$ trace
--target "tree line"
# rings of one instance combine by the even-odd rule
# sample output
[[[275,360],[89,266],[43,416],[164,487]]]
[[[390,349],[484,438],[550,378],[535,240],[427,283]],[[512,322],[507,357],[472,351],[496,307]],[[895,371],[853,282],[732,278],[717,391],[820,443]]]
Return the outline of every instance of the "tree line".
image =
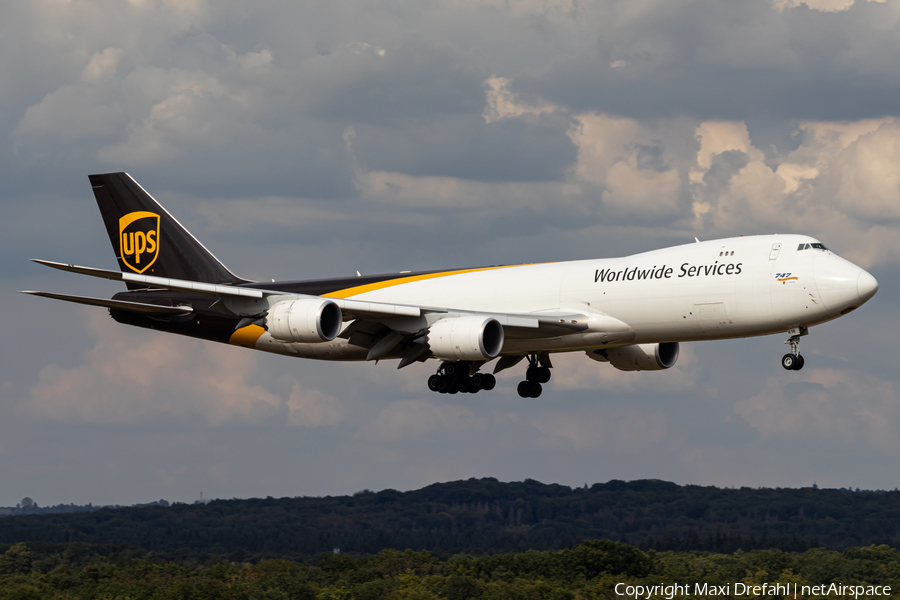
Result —
[[[186,553],[164,556],[133,547],[99,546],[79,543],[57,544],[13,544],[0,557],[0,600],[70,600],[143,599],[222,600],[403,600],[557,600],[622,599],[615,592],[618,584],[649,587],[681,584],[690,592],[678,598],[697,598],[695,584],[730,588],[721,598],[748,598],[732,593],[735,583],[805,585],[841,584],[890,586],[893,594],[900,586],[900,552],[884,545],[840,550],[812,549],[798,554],[766,549],[728,554],[697,552],[644,552],[633,546],[608,540],[589,540],[568,549],[476,556],[460,553],[442,560],[427,551],[385,549],[371,556],[326,553],[309,562],[273,558],[241,561]],[[665,598],[665,593],[658,588],[646,598]],[[766,598],[789,598],[789,593]]]
[[[870,545],[900,546],[900,492],[847,492],[823,489],[732,489],[678,485],[658,480],[612,481],[581,489],[532,481],[505,483],[488,478],[435,484],[411,492],[365,490],[349,496],[218,500],[202,504],[178,504],[96,510],[87,513],[14,515],[0,519],[0,543],[70,543],[129,545],[153,552],[186,552],[228,556],[240,562],[242,555],[309,560],[335,548],[358,554],[376,554],[384,548],[426,550],[443,557],[466,552],[475,555],[572,548],[589,539],[607,539],[626,543],[646,551],[704,551],[731,554],[736,551],[774,548],[795,553],[818,547],[837,550]]]

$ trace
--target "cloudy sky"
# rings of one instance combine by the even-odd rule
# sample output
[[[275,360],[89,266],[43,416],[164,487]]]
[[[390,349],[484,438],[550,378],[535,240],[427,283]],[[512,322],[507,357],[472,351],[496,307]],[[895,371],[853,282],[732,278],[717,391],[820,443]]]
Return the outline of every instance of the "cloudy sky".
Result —
[[[130,503],[150,500],[342,494],[364,489],[413,489],[437,481],[486,476],[579,485],[612,479],[660,478],[683,484],[889,488],[900,486],[900,375],[895,367],[900,344],[900,0],[434,0],[261,1],[223,0],[15,0],[0,4],[0,293],[5,321],[0,360],[0,507],[30,496],[40,503]],[[492,394],[437,396],[425,388],[434,361],[397,371],[392,364],[327,364],[276,356],[118,325],[104,311],[15,294],[20,288],[112,296],[118,286],[49,270],[26,261],[34,257],[115,269],[116,264],[87,180],[89,172],[129,171],[236,273],[247,278],[289,279],[613,256],[714,237],[775,232],[808,233],[877,276],[882,290],[861,311],[812,330],[802,344],[806,369],[788,373],[780,367],[784,336],[683,345],[678,365],[667,372],[622,373],[577,354],[555,358],[555,378],[539,400],[521,400],[514,392],[521,368],[503,377]]]

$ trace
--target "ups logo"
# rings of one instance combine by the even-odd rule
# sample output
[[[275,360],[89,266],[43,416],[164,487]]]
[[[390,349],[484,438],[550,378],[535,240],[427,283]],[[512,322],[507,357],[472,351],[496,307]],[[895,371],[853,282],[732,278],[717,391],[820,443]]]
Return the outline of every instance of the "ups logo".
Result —
[[[143,273],[154,263],[158,256],[159,248],[159,236],[160,218],[158,214],[145,211],[136,211],[123,216],[119,220],[120,257],[127,267],[138,273]]]

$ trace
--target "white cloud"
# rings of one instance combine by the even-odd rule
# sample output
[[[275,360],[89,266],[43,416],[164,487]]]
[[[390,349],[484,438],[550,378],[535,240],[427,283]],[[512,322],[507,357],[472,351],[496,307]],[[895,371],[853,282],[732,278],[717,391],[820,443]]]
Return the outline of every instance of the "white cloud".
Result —
[[[610,217],[674,217],[683,211],[677,201],[684,183],[671,153],[660,140],[652,125],[626,118],[616,118],[600,114],[583,114],[578,116],[579,127],[571,132],[571,137],[578,147],[578,160],[575,172],[578,179],[606,188],[602,196],[603,208]]]
[[[519,17],[537,15],[542,15],[548,17],[570,17],[577,14],[578,6],[576,0],[453,0],[443,0],[446,5],[453,8],[489,7],[493,9],[501,9],[507,12],[513,17]]]
[[[287,403],[289,412],[288,419],[288,424],[294,426],[320,427],[325,426],[338,426],[343,419],[345,412],[339,400],[333,396],[314,389],[306,389],[299,383],[295,383]]]
[[[900,414],[894,382],[851,369],[807,368],[800,372],[782,373],[770,376],[760,393],[734,404],[734,411],[744,417],[765,438],[783,441],[813,441],[817,444],[831,443],[868,446],[893,456],[900,454],[900,439],[895,435],[900,423]]]
[[[697,156],[697,163],[700,175],[711,167],[713,156],[732,150],[737,150],[747,154],[752,161],[761,161],[764,157],[763,153],[753,147],[746,125],[742,122],[705,122],[698,125],[695,136],[701,144]]]
[[[485,80],[486,105],[482,116],[487,124],[503,118],[518,117],[524,115],[537,115],[552,112],[558,108],[548,103],[538,100],[533,104],[515,95],[509,88],[510,80],[502,77],[492,77]]]
[[[666,427],[668,419],[662,411],[600,407],[595,407],[572,411],[558,411],[546,412],[530,421],[530,425],[538,431],[537,445],[553,448],[562,447],[582,451],[598,447],[613,448],[632,448],[655,444],[663,441],[667,435]]]
[[[93,55],[82,73],[81,77],[82,81],[96,81],[102,79],[106,79],[115,76],[119,61],[123,53],[122,48],[107,48],[101,52]]]
[[[846,10],[853,6],[856,0],[771,0],[773,6],[780,12],[786,9],[798,7],[804,5],[810,9],[825,12],[837,12]],[[877,2],[882,3],[887,0],[864,0],[868,2]]]
[[[900,248],[887,240],[900,234],[896,224],[900,216],[900,127],[893,118],[848,122],[803,122],[797,127],[798,147],[771,166],[750,140],[743,123],[703,123],[696,129],[702,148],[691,176],[697,229],[714,233],[802,232],[816,236],[864,267],[897,262],[900,258]],[[743,153],[743,166],[713,163],[731,150]]]
[[[274,418],[282,401],[263,387],[250,382],[255,370],[256,356],[245,350],[151,331],[134,329],[114,323],[102,310],[79,309],[88,313],[87,324],[89,335],[96,338],[95,344],[85,352],[79,364],[69,368],[50,363],[41,369],[37,382],[19,408],[32,417],[62,422],[103,423],[139,423],[163,419],[200,418],[212,425],[240,422],[258,422]]]
[[[422,399],[393,401],[381,410],[375,419],[361,428],[360,435],[367,439],[383,442],[392,442],[404,440],[422,440],[428,435],[472,431],[484,431],[487,425],[484,418],[478,416],[467,407]]]
[[[856,217],[878,222],[886,219],[896,221],[900,218],[900,123],[892,119],[883,123],[873,131],[863,133],[844,149],[835,160],[832,169],[832,175],[839,183],[834,192],[835,198],[841,210]]]

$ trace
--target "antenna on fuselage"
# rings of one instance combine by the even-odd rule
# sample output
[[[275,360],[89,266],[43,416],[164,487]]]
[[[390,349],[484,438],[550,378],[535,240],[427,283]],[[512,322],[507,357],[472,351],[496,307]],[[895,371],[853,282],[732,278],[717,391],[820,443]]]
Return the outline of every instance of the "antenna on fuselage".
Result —
[[[695,235],[695,239],[694,237],[696,243],[700,243],[700,241]]]

